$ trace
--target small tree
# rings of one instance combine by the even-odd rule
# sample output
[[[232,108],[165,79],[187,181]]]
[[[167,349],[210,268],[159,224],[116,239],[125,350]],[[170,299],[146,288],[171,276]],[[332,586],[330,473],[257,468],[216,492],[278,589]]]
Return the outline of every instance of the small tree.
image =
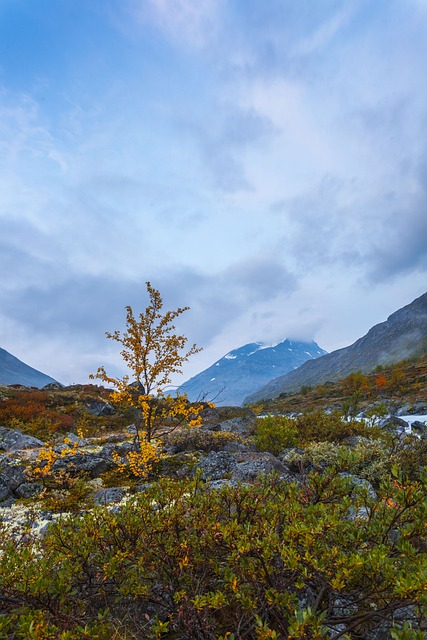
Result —
[[[162,313],[163,302],[159,292],[146,282],[150,303],[144,312],[136,319],[130,306],[126,307],[126,320],[127,330],[122,335],[119,330],[112,333],[106,332],[106,337],[120,343],[123,347],[121,354],[131,374],[120,378],[115,378],[107,374],[103,366],[99,367],[96,374],[90,375],[92,379],[97,378],[113,386],[115,390],[110,397],[113,403],[135,409],[136,443],[139,451],[142,441],[150,442],[161,429],[169,432],[185,421],[194,427],[202,422],[199,414],[204,405],[191,405],[186,394],[174,396],[164,394],[165,390],[171,383],[172,374],[181,373],[183,364],[192,355],[200,351],[195,344],[187,351],[183,353],[188,338],[175,333],[174,319],[189,309],[189,306]]]

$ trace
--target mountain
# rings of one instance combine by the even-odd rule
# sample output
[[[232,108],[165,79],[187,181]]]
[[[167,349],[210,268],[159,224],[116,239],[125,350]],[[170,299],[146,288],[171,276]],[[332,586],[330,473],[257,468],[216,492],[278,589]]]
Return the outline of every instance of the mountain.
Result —
[[[53,378],[27,365],[5,350],[0,347],[0,385],[7,385],[18,384],[29,387],[36,387],[41,388],[47,384],[56,382]]]
[[[273,398],[282,393],[297,391],[303,386],[317,385],[329,381],[334,381],[344,377],[355,371],[369,372],[378,365],[385,365],[427,352],[427,292],[408,305],[395,312],[384,322],[376,325],[365,335],[350,346],[334,351],[315,360],[310,360],[295,370],[276,378],[253,394],[248,395],[244,402],[255,402],[262,399]]]
[[[240,405],[247,395],[258,389],[277,376],[294,369],[309,359],[317,358],[326,353],[314,342],[309,343],[286,340],[274,346],[268,346],[261,343],[250,343],[232,351],[227,354],[207,369],[192,378],[183,384],[178,391],[187,393],[190,400],[195,401],[201,399],[213,400],[217,405]]]

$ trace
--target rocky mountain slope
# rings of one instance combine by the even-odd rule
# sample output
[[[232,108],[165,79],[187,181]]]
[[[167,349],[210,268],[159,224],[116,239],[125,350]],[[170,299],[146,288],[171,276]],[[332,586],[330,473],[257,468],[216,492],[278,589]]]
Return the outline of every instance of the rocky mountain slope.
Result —
[[[212,400],[218,405],[240,405],[248,394],[258,389],[274,378],[295,369],[308,360],[314,359],[327,353],[314,342],[299,342],[286,340],[274,346],[267,346],[261,343],[250,343],[228,353],[210,367],[189,380],[180,387],[179,391],[187,393],[190,400],[195,401],[202,398]]]
[[[274,379],[265,386],[246,398],[245,402],[255,402],[265,398],[272,398],[281,394],[299,390],[304,385],[315,385],[345,377],[354,371],[368,372],[379,365],[385,365],[414,356],[419,355],[427,350],[427,292],[408,305],[395,312],[384,322],[374,326],[368,333],[353,344],[325,355],[315,360],[311,360],[305,363],[297,369]]]
[[[31,386],[41,388],[47,384],[56,382],[53,378],[29,366],[5,350],[0,347],[0,385],[7,385],[18,384],[29,387]]]

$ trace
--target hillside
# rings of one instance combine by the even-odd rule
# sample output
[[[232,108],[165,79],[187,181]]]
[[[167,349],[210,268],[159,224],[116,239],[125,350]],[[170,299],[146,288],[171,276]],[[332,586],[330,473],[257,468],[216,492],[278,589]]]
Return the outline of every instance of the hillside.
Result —
[[[314,342],[300,342],[287,339],[274,346],[268,346],[261,343],[250,343],[228,353],[214,364],[189,380],[180,387],[179,391],[186,393],[191,401],[196,401],[201,398],[213,399],[217,405],[241,405],[245,397],[278,376],[293,370],[308,360],[316,358],[327,353]]]
[[[47,384],[56,382],[53,378],[29,366],[5,350],[0,347],[0,385],[8,385],[17,384],[28,387],[34,387],[41,388]]]
[[[264,398],[272,398],[281,394],[299,390],[303,386],[319,384],[345,377],[354,371],[369,372],[377,366],[390,364],[425,352],[427,348],[427,292],[410,304],[395,312],[384,322],[374,326],[368,333],[350,346],[334,351],[315,360],[308,361],[297,369],[275,379],[245,399],[245,403],[256,402]]]
[[[427,356],[424,355],[384,367],[380,365],[368,374],[352,373],[344,379],[311,387],[303,387],[302,391],[279,394],[276,398],[262,400],[252,406],[265,413],[281,414],[298,413],[316,410],[334,409],[356,412],[378,403],[385,403],[391,411],[398,410],[408,413],[419,412],[426,413],[427,403]]]

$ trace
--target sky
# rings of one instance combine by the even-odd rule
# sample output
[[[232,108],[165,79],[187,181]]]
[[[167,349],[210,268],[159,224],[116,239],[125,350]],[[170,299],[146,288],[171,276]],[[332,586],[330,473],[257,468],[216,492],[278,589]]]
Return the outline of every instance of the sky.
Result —
[[[249,342],[277,343],[285,338],[314,341],[328,351],[347,346],[391,314],[427,291],[427,0],[83,0],[0,0],[0,346],[30,365],[66,384],[83,383],[102,364],[113,376],[126,374],[117,343],[105,338],[105,331],[124,330],[126,304],[138,315],[148,304],[146,281],[161,292],[165,310],[190,306],[177,322],[177,330],[204,350],[190,359],[176,385],[208,367],[227,352]]]

